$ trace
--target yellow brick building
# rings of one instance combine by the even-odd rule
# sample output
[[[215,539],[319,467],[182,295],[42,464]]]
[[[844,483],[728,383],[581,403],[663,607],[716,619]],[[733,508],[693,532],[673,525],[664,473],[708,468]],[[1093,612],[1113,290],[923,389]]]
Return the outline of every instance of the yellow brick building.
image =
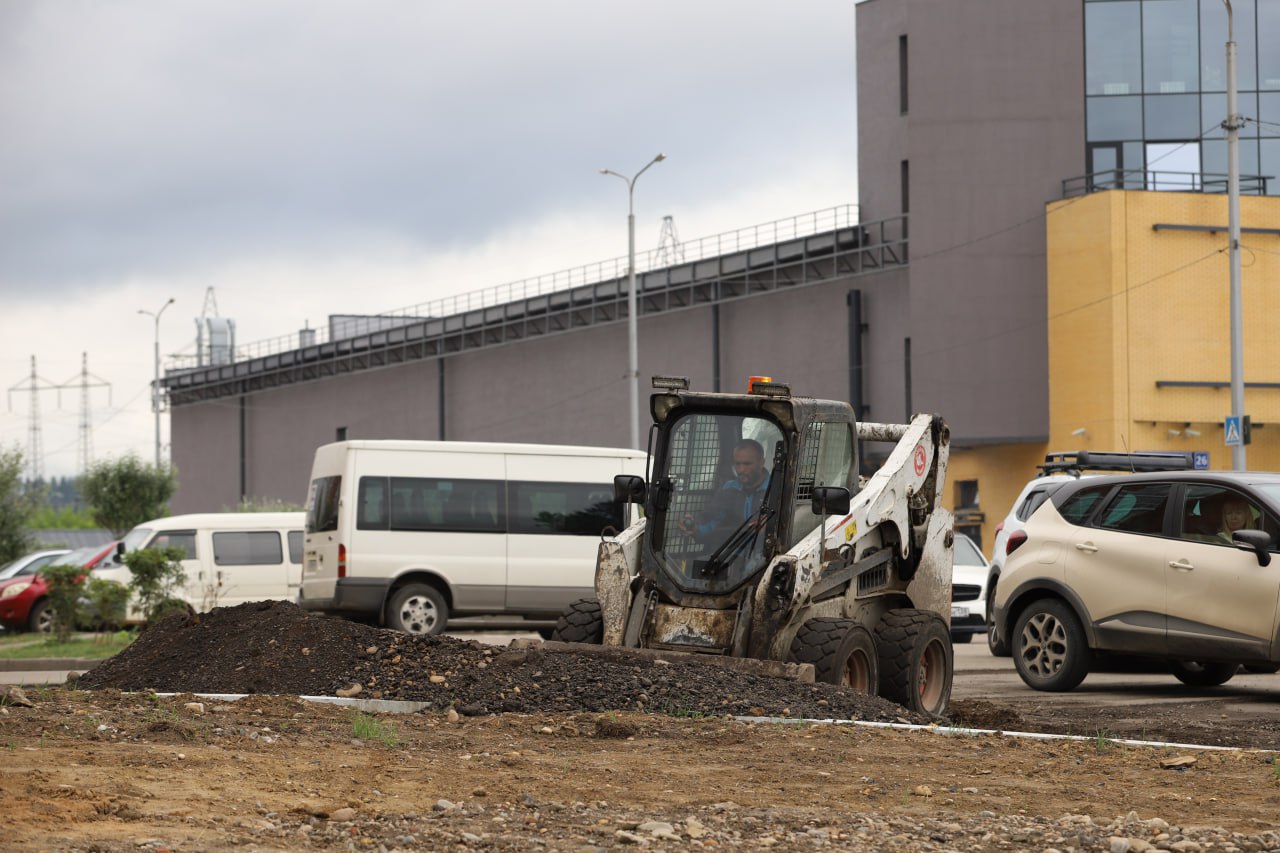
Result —
[[[1179,192],[1107,191],[1051,202],[1046,209],[1047,305],[1044,330],[1048,338],[1050,422],[1048,443],[954,449],[948,478],[953,484],[953,500],[962,521],[966,515],[961,484],[979,482],[981,514],[971,513],[988,555],[1000,522],[1046,452],[1082,450],[1147,450],[1208,451],[1211,470],[1231,468],[1231,451],[1224,444],[1223,420],[1230,412],[1228,209],[1225,195]],[[1252,417],[1254,432],[1246,455],[1250,470],[1280,470],[1280,198],[1248,196],[1241,198],[1241,236],[1245,413]]]

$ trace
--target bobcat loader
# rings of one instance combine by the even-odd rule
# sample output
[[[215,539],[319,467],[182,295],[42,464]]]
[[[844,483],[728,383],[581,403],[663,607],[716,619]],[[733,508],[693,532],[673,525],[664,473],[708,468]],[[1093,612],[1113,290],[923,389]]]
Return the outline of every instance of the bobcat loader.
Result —
[[[748,394],[692,392],[683,378],[654,377],[648,479],[632,475],[615,477],[615,499],[644,507],[630,527],[600,543],[593,599],[576,600],[559,618],[552,640],[660,655],[680,653],[719,657],[728,663],[771,662],[797,678],[819,680],[886,697],[910,709],[937,717],[946,713],[954,666],[949,634],[953,534],[951,513],[940,505],[950,440],[942,418],[919,414],[907,424],[857,423],[848,403],[793,396],[786,385],[753,379]],[[865,445],[872,442],[893,444],[879,468],[860,477]]]

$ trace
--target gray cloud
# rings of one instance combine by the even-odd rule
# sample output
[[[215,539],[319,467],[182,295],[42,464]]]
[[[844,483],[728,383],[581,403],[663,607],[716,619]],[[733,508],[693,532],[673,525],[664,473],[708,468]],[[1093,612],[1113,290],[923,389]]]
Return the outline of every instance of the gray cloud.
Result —
[[[480,240],[511,225],[570,208],[617,213],[622,187],[602,187],[598,167],[635,171],[660,149],[673,156],[650,180],[668,208],[726,195],[780,167],[835,151],[854,157],[853,4],[724,0],[632,2],[456,2],[267,0],[251,3],[150,1],[41,3],[9,1],[0,10],[0,288],[7,292],[190,269],[253,255],[322,253],[365,241],[407,242],[429,249]]]

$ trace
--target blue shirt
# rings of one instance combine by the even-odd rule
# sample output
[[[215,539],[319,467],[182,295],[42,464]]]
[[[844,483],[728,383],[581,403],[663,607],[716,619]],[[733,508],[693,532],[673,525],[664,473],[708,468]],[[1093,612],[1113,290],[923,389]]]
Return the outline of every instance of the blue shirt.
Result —
[[[730,521],[736,523],[750,518],[761,509],[771,478],[771,472],[767,471],[759,484],[753,488],[744,487],[736,478],[725,483],[717,500],[718,506],[709,509],[706,519],[697,525],[697,533],[701,536],[706,536],[717,527]],[[733,508],[737,506],[741,503],[740,513],[734,513]],[[732,515],[738,515],[735,520]],[[739,495],[730,495],[735,492]]]

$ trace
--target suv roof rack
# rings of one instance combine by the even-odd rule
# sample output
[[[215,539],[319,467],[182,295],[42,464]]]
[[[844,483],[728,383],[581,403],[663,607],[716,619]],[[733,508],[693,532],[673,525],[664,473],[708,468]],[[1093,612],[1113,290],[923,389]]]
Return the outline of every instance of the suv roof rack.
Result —
[[[1193,452],[1157,451],[1117,452],[1098,451],[1046,453],[1044,464],[1037,466],[1044,474],[1063,472],[1078,475],[1084,471],[1120,471],[1129,473],[1185,470],[1194,470]]]

